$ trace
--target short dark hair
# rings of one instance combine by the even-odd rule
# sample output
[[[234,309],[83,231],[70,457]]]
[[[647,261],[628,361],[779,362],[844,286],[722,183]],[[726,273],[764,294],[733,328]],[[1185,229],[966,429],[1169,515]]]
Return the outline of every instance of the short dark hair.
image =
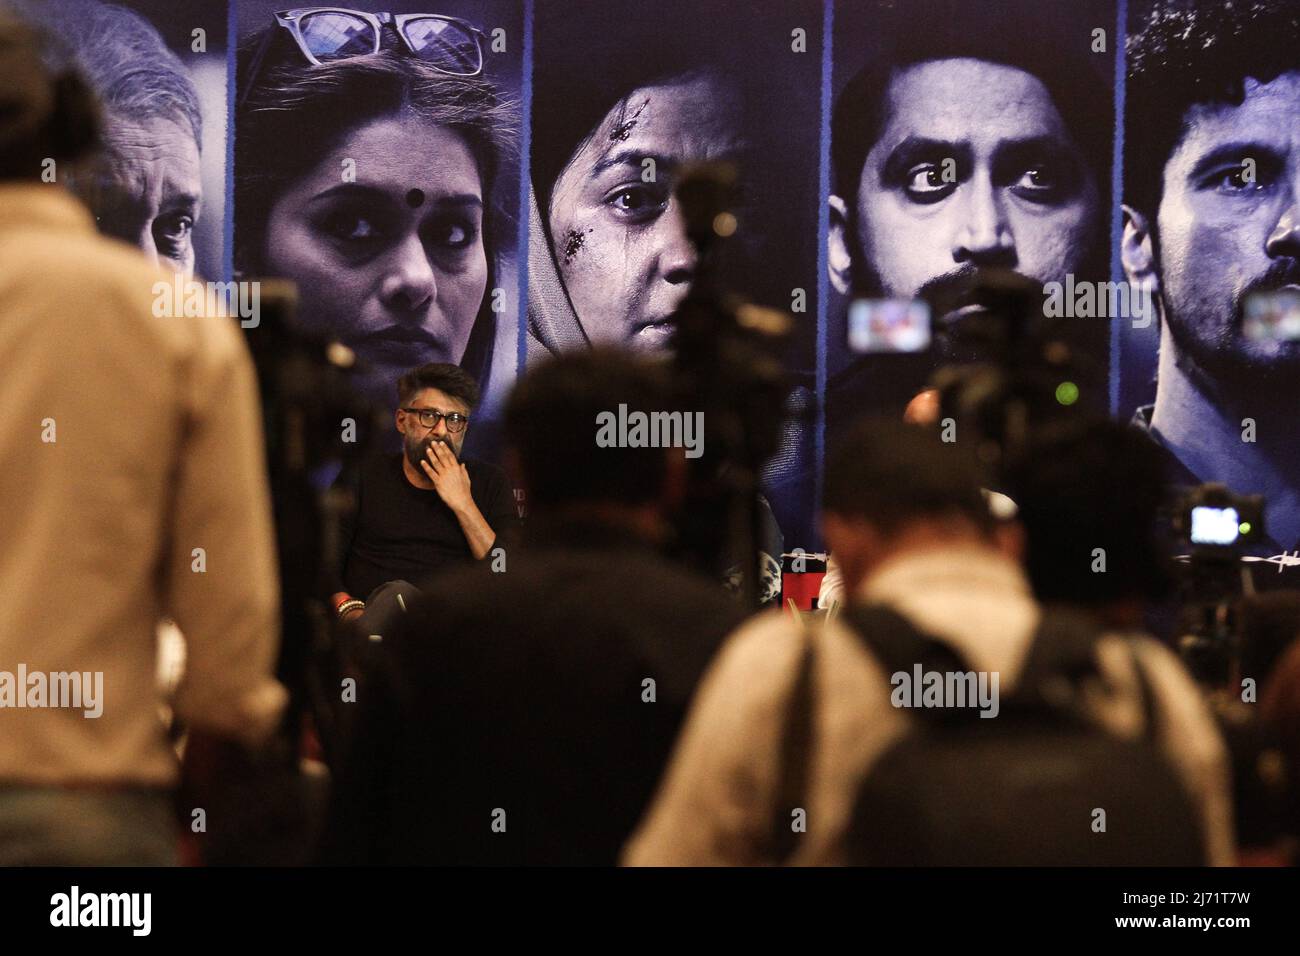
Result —
[[[101,144],[102,110],[88,84],[76,70],[59,71],[59,66],[48,63],[49,36],[31,23],[17,17],[0,3],[0,181],[37,179],[49,158],[61,163],[83,160]]]
[[[838,94],[832,114],[831,158],[834,192],[854,210],[863,164],[885,125],[886,98],[894,73],[914,64],[938,60],[966,58],[1007,65],[1041,79],[1096,178],[1101,197],[1108,195],[1113,111],[1110,78],[1104,66],[1113,63],[1113,56],[1091,53],[1092,28],[1110,23],[1100,12],[1108,4],[1094,0],[1078,0],[1070,11],[1038,0],[998,0],[998,4],[927,0],[910,0],[899,5],[879,4],[879,49]]]
[[[1019,459],[1009,465],[1009,492],[1016,502],[1026,539],[1026,566],[1031,584],[1040,601],[1095,606],[1130,598],[1155,600],[1165,595],[1171,582],[1168,558],[1159,536],[1159,518],[1166,495],[1164,460],[1151,438],[1133,427],[1106,419],[1090,419],[1044,428],[1030,442]],[[1105,573],[1093,571],[1097,548],[1103,549]]]
[[[633,505],[652,502],[662,494],[668,469],[664,448],[596,448],[598,416],[626,405],[629,411],[651,412],[672,410],[673,394],[666,368],[654,360],[614,348],[596,348],[553,356],[528,369],[510,395],[505,414],[506,443],[516,453],[533,512],[562,505],[589,502],[610,502]]]
[[[979,467],[964,443],[944,442],[937,428],[904,423],[895,419],[871,417],[860,421],[850,428],[828,458],[823,489],[823,512],[840,516],[862,518],[889,534],[914,521],[952,517],[965,518],[985,532],[991,527],[990,513],[982,494]]]
[[[1186,8],[1159,6],[1128,40],[1124,176],[1125,202],[1154,220],[1162,197],[1163,173],[1169,158],[1186,132],[1185,117],[1189,108],[1198,104],[1240,105],[1244,98],[1246,77],[1266,84],[1286,72],[1300,70],[1300,9],[1293,0],[1202,0]]]
[[[462,402],[472,411],[480,401],[480,390],[475,378],[459,366],[447,363],[428,363],[404,373],[398,380],[397,387],[399,406],[405,406],[421,390],[430,388],[438,390]]]

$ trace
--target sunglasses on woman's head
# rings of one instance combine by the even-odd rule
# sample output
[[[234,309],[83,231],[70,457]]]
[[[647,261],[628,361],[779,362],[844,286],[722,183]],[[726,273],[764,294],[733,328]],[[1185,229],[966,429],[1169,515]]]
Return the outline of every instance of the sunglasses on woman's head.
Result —
[[[441,72],[462,76],[473,76],[481,73],[483,65],[481,31],[466,21],[444,15],[373,13],[342,8],[315,7],[276,12],[275,17],[279,24],[290,31],[302,53],[315,66],[335,60],[376,53],[381,47],[383,26],[391,25],[410,53]]]
[[[402,42],[402,49],[440,72],[465,77],[479,75],[483,70],[482,31],[465,20],[437,14],[409,14],[373,13],[342,8],[315,7],[281,11],[274,14],[277,23],[288,31],[306,60],[316,66],[339,60],[376,53],[381,49],[384,25],[391,25]],[[274,31],[268,31],[253,57],[238,103],[240,108],[252,91],[261,71],[263,60],[269,49]]]

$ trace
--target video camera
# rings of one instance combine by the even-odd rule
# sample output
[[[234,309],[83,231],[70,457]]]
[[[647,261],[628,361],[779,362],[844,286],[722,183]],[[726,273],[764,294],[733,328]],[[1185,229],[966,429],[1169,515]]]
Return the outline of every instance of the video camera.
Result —
[[[369,454],[374,437],[384,433],[386,412],[363,399],[351,384],[357,360],[350,349],[337,342],[308,334],[296,322],[297,293],[291,282],[262,280],[260,325],[246,333],[259,384],[281,588],[282,644],[277,676],[290,693],[285,732],[296,737],[299,722],[309,714],[328,760],[332,758],[339,663],[327,598],[336,588],[327,556],[337,554],[340,522],[356,506],[345,491],[319,487],[326,482],[321,473],[337,471]]]
[[[735,568],[746,606],[758,607],[763,577],[770,579],[779,559],[780,544],[764,549],[763,522],[759,502],[761,468],[778,450],[786,400],[791,388],[782,359],[794,322],[786,313],[753,304],[722,290],[717,276],[720,247],[740,228],[733,211],[737,198],[737,172],[730,164],[696,164],[685,169],[676,190],[688,237],[697,249],[697,267],[691,289],[673,316],[672,365],[675,391],[688,409],[704,412],[705,454],[691,463],[685,504],[677,529],[682,558],[712,576],[734,577]]]
[[[1190,490],[1181,498],[1175,510],[1174,529],[1180,540],[1191,548],[1191,560],[1195,563],[1217,566],[1222,563],[1235,564],[1243,553],[1244,546],[1260,539],[1263,534],[1263,498],[1260,494],[1247,496],[1234,494],[1222,483],[1206,483]]]
[[[1248,547],[1263,537],[1264,499],[1259,495],[1237,495],[1220,483],[1206,483],[1186,491],[1174,504],[1172,527],[1179,543],[1189,550],[1180,578],[1180,633],[1178,649],[1193,676],[1206,684],[1221,685],[1228,681],[1241,653],[1241,629],[1237,606],[1241,596],[1253,593],[1250,577],[1240,560]]]
[[[959,429],[974,429],[980,459],[991,469],[990,481],[998,485],[1012,463],[1029,450],[1037,429],[1095,410],[1095,400],[1081,402],[1092,390],[1087,384],[1096,377],[1060,320],[1045,317],[1043,286],[1010,270],[983,269],[926,297],[932,316],[935,347],[942,362],[930,381],[939,394],[941,419],[952,419]]]

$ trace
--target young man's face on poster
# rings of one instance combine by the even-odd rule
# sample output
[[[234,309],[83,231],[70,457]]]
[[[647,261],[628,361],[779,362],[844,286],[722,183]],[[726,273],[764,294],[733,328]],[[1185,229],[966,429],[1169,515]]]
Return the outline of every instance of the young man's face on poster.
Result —
[[[923,61],[894,71],[886,94],[883,128],[867,154],[858,185],[856,208],[850,211],[838,197],[832,197],[831,271],[839,290],[907,299],[937,290],[981,267],[1009,268],[1040,282],[1064,281],[1066,274],[1081,272],[1098,237],[1102,219],[1098,184],[1042,80],[1015,67],[973,59]]]
[[[1264,84],[1246,79],[1242,104],[1197,104],[1184,115],[1184,133],[1165,165],[1156,229],[1161,288],[1170,330],[1180,349],[1215,379],[1240,374],[1252,377],[1267,369],[1300,373],[1300,341],[1253,342],[1243,334],[1242,321],[1246,300],[1252,293],[1277,291],[1289,285],[1300,292],[1300,123],[1300,71],[1292,71]]]
[[[740,149],[739,102],[729,86],[705,73],[636,89],[605,117],[556,179],[549,210],[549,225],[559,269],[584,330],[593,342],[620,343],[648,351],[666,346],[671,332],[670,316],[684,297],[695,274],[696,256],[672,193],[679,168],[685,162],[726,159]]]

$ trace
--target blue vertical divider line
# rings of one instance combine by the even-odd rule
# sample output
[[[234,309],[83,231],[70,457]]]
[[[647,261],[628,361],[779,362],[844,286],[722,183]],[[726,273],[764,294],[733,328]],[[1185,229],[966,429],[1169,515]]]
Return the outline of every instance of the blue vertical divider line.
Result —
[[[223,219],[223,281],[232,281],[233,275],[234,187],[234,157],[237,45],[237,0],[228,0],[227,15],[226,55],[227,85],[225,153],[225,199]]]
[[[820,513],[825,451],[825,409],[827,385],[827,321],[829,288],[827,254],[827,240],[829,225],[827,198],[829,191],[830,129],[834,4],[834,0],[823,0],[822,51],[820,94],[819,199],[817,242],[816,374],[815,465],[814,514]]]
[[[1124,119],[1126,92],[1126,54],[1127,0],[1117,0],[1115,40],[1114,104],[1115,112],[1112,162],[1111,201],[1111,279],[1117,282],[1125,281],[1122,265],[1121,250],[1123,219],[1120,207],[1123,191]],[[1109,406],[1112,417],[1120,415],[1121,378],[1123,367],[1121,352],[1123,346],[1122,323],[1129,320],[1111,317],[1109,344]]]
[[[531,180],[531,121],[534,0],[523,0],[523,37],[520,94],[520,141],[517,261],[518,294],[517,317],[517,376],[525,371],[527,346],[527,310],[529,235],[529,192]]]
[[[831,96],[832,32],[835,27],[835,0],[822,0],[822,127],[819,144],[818,171],[818,212],[816,218],[816,434],[814,473],[813,510],[815,515],[822,510],[822,472],[826,464],[826,336],[827,298],[831,291],[827,270],[826,247],[827,234],[831,228],[831,217],[826,202],[831,186]]]

